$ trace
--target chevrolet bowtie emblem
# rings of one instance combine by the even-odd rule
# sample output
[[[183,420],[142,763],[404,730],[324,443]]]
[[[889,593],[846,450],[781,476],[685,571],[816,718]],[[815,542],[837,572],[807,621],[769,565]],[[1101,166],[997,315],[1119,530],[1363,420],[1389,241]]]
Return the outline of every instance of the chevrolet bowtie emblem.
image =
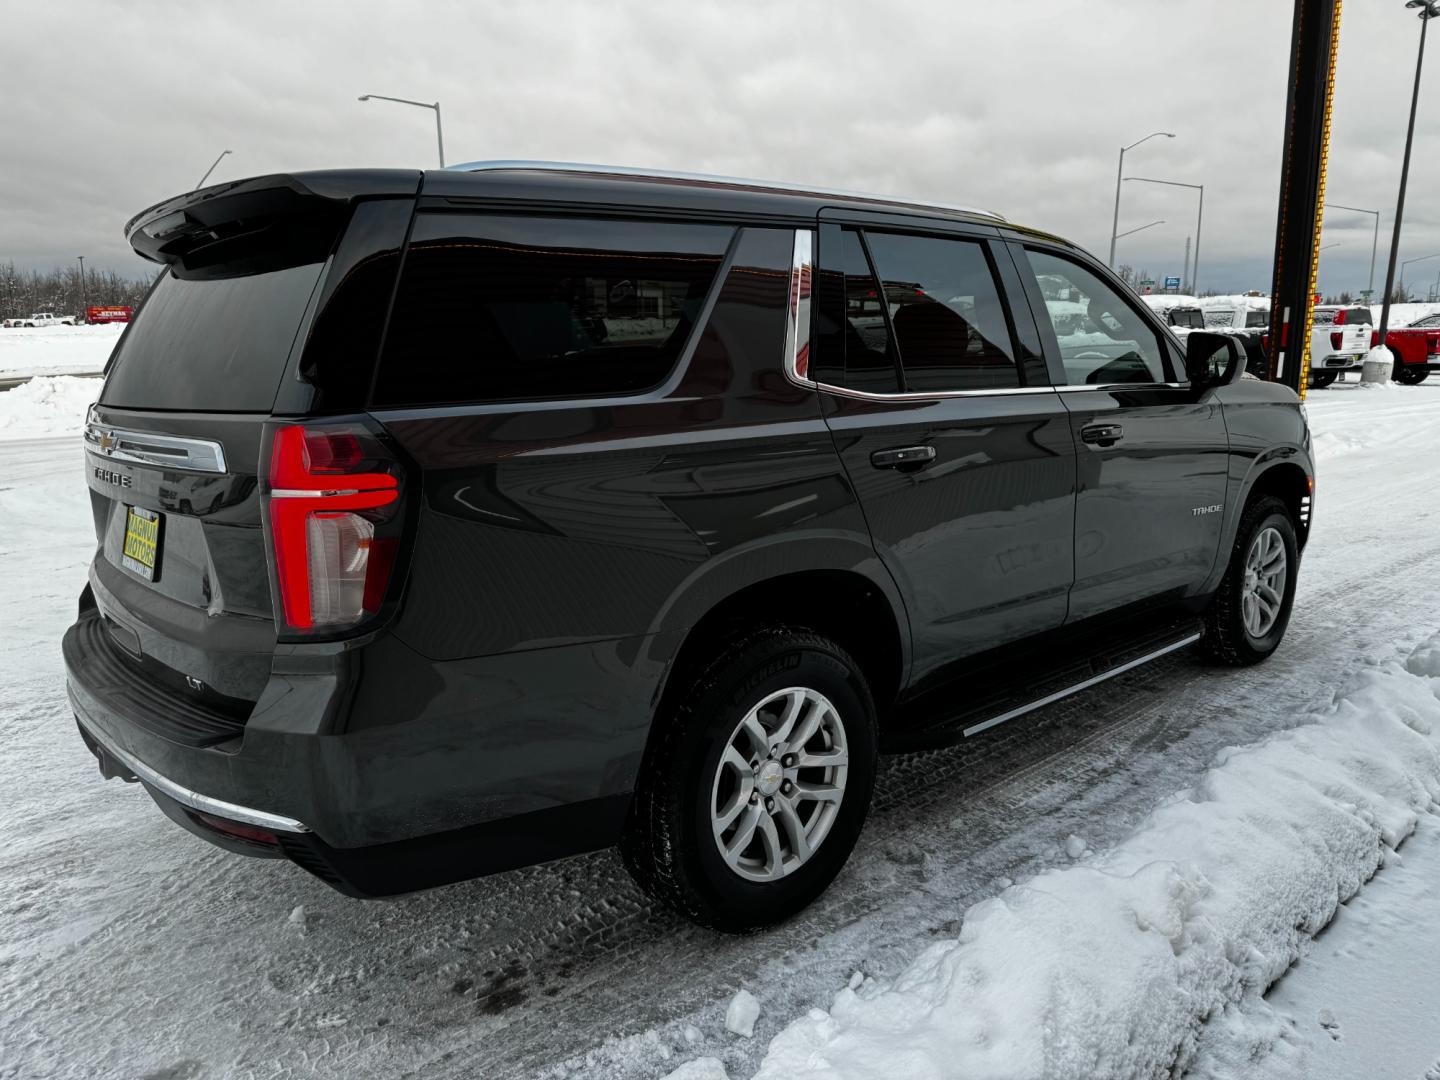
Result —
[[[101,432],[99,440],[99,447],[102,452],[108,455],[112,453],[116,445],[117,441],[113,432]]]

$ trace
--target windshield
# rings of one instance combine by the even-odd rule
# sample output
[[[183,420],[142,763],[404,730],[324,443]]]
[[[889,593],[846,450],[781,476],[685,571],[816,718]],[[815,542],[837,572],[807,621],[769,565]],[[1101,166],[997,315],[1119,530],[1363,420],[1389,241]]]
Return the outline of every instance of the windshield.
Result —
[[[307,304],[324,264],[313,262],[267,272],[206,280],[186,280],[167,269],[126,333],[109,369],[100,402],[117,407],[224,412],[268,412]]]

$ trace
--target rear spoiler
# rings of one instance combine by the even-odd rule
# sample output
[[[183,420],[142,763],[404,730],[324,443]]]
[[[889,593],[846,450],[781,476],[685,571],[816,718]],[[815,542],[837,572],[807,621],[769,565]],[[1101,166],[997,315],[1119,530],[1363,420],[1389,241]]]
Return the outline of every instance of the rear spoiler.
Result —
[[[307,232],[336,233],[348,215],[350,204],[358,199],[384,197],[413,197],[418,192],[423,175],[419,170],[333,170],[261,176],[208,187],[171,198],[137,214],[125,225],[125,236],[135,251],[148,260],[167,264],[216,261],[205,257],[206,248],[234,248],[234,241],[266,230],[277,224],[305,222]]]

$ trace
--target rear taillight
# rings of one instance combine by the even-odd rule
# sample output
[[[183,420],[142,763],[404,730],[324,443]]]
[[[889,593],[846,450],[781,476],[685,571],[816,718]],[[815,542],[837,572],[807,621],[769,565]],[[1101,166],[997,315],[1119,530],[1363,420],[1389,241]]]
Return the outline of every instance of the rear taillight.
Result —
[[[1339,350],[1343,348],[1343,341],[1344,337],[1343,332],[1337,331],[1333,331],[1330,335],[1331,346],[1333,350]]]
[[[387,593],[399,541],[401,482],[398,468],[374,433],[358,423],[335,425],[286,425],[272,427],[265,499],[266,520],[273,559],[277,622],[286,630],[302,634],[333,632],[353,627],[378,613]]]

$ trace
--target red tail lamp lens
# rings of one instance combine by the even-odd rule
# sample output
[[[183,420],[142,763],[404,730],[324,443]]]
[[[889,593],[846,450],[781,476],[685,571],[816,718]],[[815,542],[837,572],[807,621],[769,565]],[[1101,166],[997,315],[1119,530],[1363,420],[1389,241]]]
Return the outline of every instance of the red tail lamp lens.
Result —
[[[1335,350],[1340,350],[1343,346],[1343,332],[1339,331],[1335,331],[1330,334],[1331,347]]]
[[[275,434],[271,453],[269,515],[283,619],[291,629],[304,630],[349,626],[378,611],[386,592],[395,555],[396,539],[377,536],[377,525],[389,519],[400,494],[398,477],[367,462],[360,438],[355,432],[308,429],[297,425],[280,428]]]

